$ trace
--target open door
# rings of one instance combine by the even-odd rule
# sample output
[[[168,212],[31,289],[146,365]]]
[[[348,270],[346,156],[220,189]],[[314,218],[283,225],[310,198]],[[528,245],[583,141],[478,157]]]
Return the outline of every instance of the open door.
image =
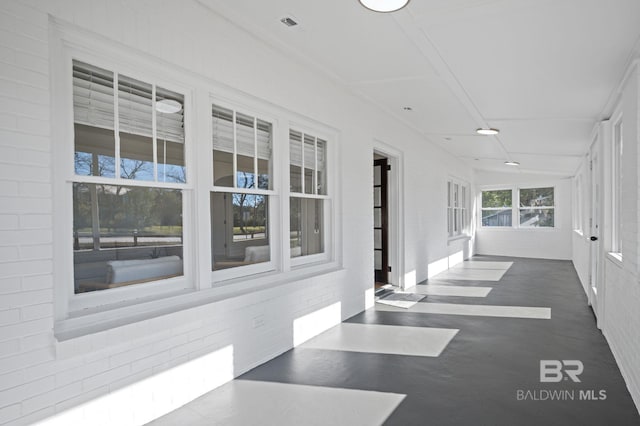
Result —
[[[378,158],[375,155],[374,161],[373,209],[374,219],[374,264],[376,288],[386,285],[389,281],[389,222],[388,218],[389,214],[388,203],[388,174],[389,166],[387,158]]]

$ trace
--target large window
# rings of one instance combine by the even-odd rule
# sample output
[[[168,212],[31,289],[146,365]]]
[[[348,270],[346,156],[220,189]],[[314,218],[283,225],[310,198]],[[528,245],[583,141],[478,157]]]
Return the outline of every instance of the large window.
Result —
[[[468,209],[468,188],[467,184],[455,179],[450,179],[447,183],[447,197],[448,201],[447,214],[448,234],[450,238],[468,234],[468,222],[469,218]]]
[[[72,185],[73,221],[74,293],[82,293],[166,279],[183,275],[183,234],[182,227],[183,205],[183,185],[186,181],[183,95],[150,83],[82,62],[73,60],[74,174]]]
[[[554,227],[555,219],[554,196],[554,187],[547,187],[545,188],[528,188],[519,190],[519,227]]]
[[[72,34],[60,33],[59,54],[52,58],[52,96],[58,106],[53,111],[52,130],[57,146],[52,153],[54,202],[55,303],[56,331],[60,336],[88,333],[139,318],[142,313],[165,311],[176,300],[182,306],[199,298],[200,290],[210,290],[205,297],[235,294],[272,283],[294,280],[338,266],[339,254],[336,230],[340,222],[330,186],[333,181],[336,131],[307,118],[161,63],[101,49],[102,44]]]
[[[290,253],[292,257],[308,256],[325,252],[325,242],[326,228],[325,211],[328,207],[329,202],[327,188],[327,143],[324,139],[296,130],[290,130],[289,135],[290,167]]]
[[[512,189],[507,189],[505,190],[494,190],[482,191],[482,200],[481,204],[482,208],[482,227],[508,227],[512,226]]]
[[[214,189],[211,193],[212,263],[213,271],[267,262],[271,261],[269,211],[269,190],[273,187],[272,151],[273,127],[271,123],[254,116],[216,105],[212,106],[213,169],[213,183]]]
[[[481,194],[482,200],[481,205],[482,227],[508,227],[531,228],[555,228],[555,187],[524,188],[483,190]]]

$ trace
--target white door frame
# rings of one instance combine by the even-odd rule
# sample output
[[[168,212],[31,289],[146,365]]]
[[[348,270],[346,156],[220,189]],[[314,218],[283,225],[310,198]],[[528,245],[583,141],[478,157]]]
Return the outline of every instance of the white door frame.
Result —
[[[599,148],[598,139],[596,138],[590,147],[589,156],[590,183],[590,213],[588,237],[591,241],[589,243],[590,251],[590,257],[589,282],[587,288],[588,301],[597,318],[598,316],[598,286],[600,271],[602,267],[600,252],[601,240],[602,236],[601,215],[602,212],[600,207],[602,194],[602,183],[600,178],[601,158],[598,148]]]
[[[374,139],[372,157],[376,154],[386,157],[391,168],[388,175],[388,230],[389,234],[388,243],[388,258],[391,269],[388,282],[405,290],[404,269],[404,218],[403,213],[404,199],[403,170],[404,158],[402,152],[385,143]],[[373,211],[373,203],[370,210]],[[373,249],[370,254],[373,256]]]
[[[590,222],[588,232],[585,236],[590,246],[588,299],[597,320],[598,329],[604,329],[604,313],[606,292],[604,278],[604,250],[607,239],[610,234],[610,220],[605,213],[605,206],[612,206],[611,194],[604,188],[610,188],[612,175],[604,172],[610,169],[611,161],[612,126],[610,120],[605,120],[598,125],[596,136],[589,150],[590,172],[590,208],[589,212]],[[597,241],[589,241],[591,236],[598,237]],[[598,190],[597,201],[594,194]]]

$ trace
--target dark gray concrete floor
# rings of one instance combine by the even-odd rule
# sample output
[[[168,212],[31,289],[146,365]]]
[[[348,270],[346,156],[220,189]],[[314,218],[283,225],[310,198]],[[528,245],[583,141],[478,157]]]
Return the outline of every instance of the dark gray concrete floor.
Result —
[[[456,328],[460,330],[440,356],[435,358],[309,349],[294,349],[242,376],[240,380],[257,380],[398,393],[408,395],[384,423],[391,425],[640,425],[640,417],[604,337],[596,327],[594,318],[572,264],[564,261],[476,256],[472,260],[513,261],[513,265],[499,282],[481,281],[431,281],[439,285],[486,286],[494,288],[486,298],[428,296],[425,302],[551,307],[551,320],[503,318],[415,313],[401,313],[370,310],[351,318],[347,322],[422,327]],[[558,383],[540,383],[540,360],[581,360],[584,366],[580,384],[568,379]],[[539,399],[545,396],[541,391],[562,391],[566,400],[518,400],[518,390],[527,391]],[[581,400],[579,390],[595,391],[596,397],[605,390],[606,400]],[[572,391],[575,399],[567,399]]]

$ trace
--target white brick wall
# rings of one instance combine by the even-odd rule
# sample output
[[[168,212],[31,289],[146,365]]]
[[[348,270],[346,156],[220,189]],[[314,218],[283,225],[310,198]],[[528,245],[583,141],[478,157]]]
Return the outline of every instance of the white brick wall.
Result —
[[[340,129],[349,146],[344,148],[344,163],[359,176],[371,172],[372,136],[397,140],[398,151],[410,147],[418,158],[434,159],[428,173],[442,176],[442,184],[433,186],[434,199],[444,188],[448,169],[471,181],[465,166],[425,143],[421,137],[345,93],[342,89],[264,45],[192,1],[168,2],[89,0],[6,0],[0,1],[0,425],[31,423],[65,411],[84,424],[98,424],[106,418],[118,425],[138,424],[161,414],[161,409],[177,405],[291,348],[293,341],[293,320],[339,302],[343,319],[364,309],[365,293],[372,285],[372,256],[362,252],[362,247],[373,247],[371,210],[361,208],[371,204],[371,190],[366,179],[343,180],[345,269],[317,277],[119,327],[59,343],[53,336],[54,318],[52,156],[58,142],[50,137],[51,111],[49,64],[48,15],[91,31],[100,36],[193,71]],[[418,235],[411,233],[405,251],[418,254],[406,264],[426,278],[426,265],[419,249],[437,246],[429,256],[433,260],[447,254],[445,223],[426,221]],[[263,79],[255,79],[253,70],[238,63],[240,45],[250,49],[249,56],[263,64]],[[406,210],[408,225],[434,206],[425,202]],[[335,103],[357,112],[360,127],[333,110]],[[296,95],[309,90],[322,90],[323,96],[310,103]],[[408,165],[408,176],[424,173],[423,160]],[[167,34],[164,25],[178,25],[175,34]],[[211,40],[229,40],[228,46],[218,42],[212,51]],[[444,218],[445,206],[431,215]],[[191,365],[209,369],[204,373]],[[290,92],[278,89],[290,85]],[[217,371],[219,364],[229,371]],[[408,185],[404,191],[418,190]]]
[[[640,130],[640,83],[640,72],[635,68],[623,88],[620,106],[623,116],[623,128],[624,152],[622,164],[621,203],[622,264],[612,260],[605,255],[602,261],[604,269],[604,294],[599,294],[599,303],[603,303],[604,296],[604,311],[603,332],[610,346],[636,405],[640,409],[640,337],[640,275],[638,269],[638,262],[640,239],[638,224],[640,220],[640,184],[638,177]],[[577,250],[574,245],[574,264],[583,266],[582,278],[588,279],[590,261],[588,250]],[[589,188],[583,188],[587,200]],[[604,214],[611,214],[606,205]],[[605,244],[608,240],[606,234],[603,239]],[[606,168],[603,175],[611,172]],[[609,222],[609,218],[605,217],[605,222]],[[604,146],[604,150],[612,148]],[[607,189],[601,182],[601,187]]]

